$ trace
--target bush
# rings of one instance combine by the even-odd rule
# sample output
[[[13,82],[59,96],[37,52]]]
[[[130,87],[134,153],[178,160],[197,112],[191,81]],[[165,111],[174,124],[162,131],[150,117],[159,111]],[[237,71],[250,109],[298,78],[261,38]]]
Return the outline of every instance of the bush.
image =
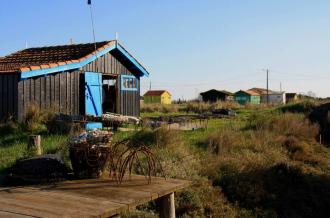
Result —
[[[283,113],[285,114],[279,113],[273,113],[266,115],[260,115],[256,114],[252,115],[248,122],[247,128],[255,130],[263,130],[268,131],[287,136],[292,136],[296,137],[300,139],[306,139],[313,140],[317,137],[319,130],[318,124],[312,124],[303,114]]]
[[[0,136],[4,135],[13,134],[17,132],[18,130],[18,126],[16,122],[12,120],[8,120],[1,123],[0,124]]]
[[[328,212],[328,206],[330,203],[330,196],[329,177],[306,174],[298,167],[280,163],[273,166],[261,168],[253,170],[237,171],[233,171],[223,176],[219,182],[224,192],[231,202],[237,202],[243,208],[253,210],[256,217],[326,217]],[[322,198],[322,203],[319,202]]]
[[[54,117],[50,118],[45,122],[45,124],[47,128],[47,132],[50,134],[59,134],[64,135],[80,133],[82,131],[82,127],[81,124],[77,123],[75,123],[71,120],[58,120]]]
[[[46,123],[46,122],[49,118],[53,116],[53,111],[50,109],[41,110],[38,105],[30,105],[25,116],[23,120],[24,121],[20,123],[20,127],[23,129],[21,130],[32,133],[39,133],[47,130]]]
[[[179,110],[179,105],[175,104],[164,105],[162,104],[142,104],[140,109],[142,113],[149,113],[158,112],[167,114],[168,113],[177,113]]]
[[[309,100],[303,100],[303,101],[291,103],[289,103],[279,108],[280,113],[281,112],[300,113],[308,114],[319,104],[317,101]]]

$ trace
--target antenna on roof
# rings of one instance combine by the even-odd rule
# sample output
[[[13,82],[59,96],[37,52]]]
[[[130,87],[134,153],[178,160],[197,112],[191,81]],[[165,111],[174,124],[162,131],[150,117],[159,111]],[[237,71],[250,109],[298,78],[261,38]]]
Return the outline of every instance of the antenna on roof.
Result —
[[[25,49],[29,48],[28,47],[28,43],[26,39],[25,44]]]
[[[119,37],[119,35],[117,31],[115,34],[115,40],[118,41]]]
[[[96,44],[95,30],[94,25],[94,20],[92,7],[91,0],[88,0],[87,3],[90,7],[90,11],[91,23],[93,36],[95,51],[95,56],[96,54],[97,47]]]
[[[74,42],[73,38],[70,38],[70,44],[73,45],[74,43]]]
[[[96,60],[97,58],[97,50],[96,39],[95,35],[94,20],[92,7],[92,3],[91,0],[87,0],[87,4],[91,7],[89,7],[90,9],[90,13],[91,23],[93,36],[94,46],[95,52],[94,52]],[[96,72],[98,72],[98,66],[96,63]]]

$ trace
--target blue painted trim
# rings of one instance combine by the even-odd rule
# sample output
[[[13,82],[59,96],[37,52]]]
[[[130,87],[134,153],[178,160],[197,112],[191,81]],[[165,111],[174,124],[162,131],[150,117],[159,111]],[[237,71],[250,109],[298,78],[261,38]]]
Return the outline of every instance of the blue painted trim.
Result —
[[[116,48],[116,45],[112,45],[99,52],[96,53],[96,55],[92,55],[92,56],[82,61],[77,63],[73,63],[65,65],[55,67],[51,68],[35,70],[31,71],[23,72],[21,73],[21,77],[22,79],[27,78],[45,75],[46,74],[54,73],[58,72],[71,70],[74,69],[78,69],[90,63],[98,58],[103,55],[104,55],[112,50]]]
[[[87,114],[92,111],[93,112],[89,115],[94,115],[98,117],[100,117],[102,114],[102,77],[101,73],[93,72],[85,72],[85,113]],[[98,87],[98,93],[91,89],[91,87],[96,87],[94,86]],[[97,94],[99,98],[94,99],[95,94],[96,96]],[[95,77],[97,77],[97,81],[95,81]],[[87,103],[87,101],[92,104],[91,105]]]
[[[148,77],[149,75],[149,74],[144,67],[139,64],[137,60],[124,49],[120,44],[116,43],[117,45],[117,49],[122,53],[137,67],[143,74],[143,75]]]
[[[141,71],[144,76],[149,76],[149,74],[146,70],[146,69],[141,66],[142,65],[138,63],[135,58],[130,55],[121,45],[116,42],[115,44],[108,47],[100,51],[88,58],[82,61],[77,63],[73,63],[55,67],[51,68],[35,70],[24,72],[21,73],[21,80],[23,80],[32,77],[40,76],[44,75],[58,72],[65,71],[82,68],[84,66],[94,61],[98,58],[115,49],[119,50],[126,58],[136,66],[139,71]]]
[[[138,91],[139,89],[139,85],[138,81],[136,82],[137,86],[138,87],[132,88],[125,88],[124,85],[124,79],[133,79],[138,80],[135,76],[129,75],[121,75],[121,91]]]
[[[85,129],[87,130],[102,129],[103,127],[102,123],[100,122],[88,122],[87,124],[86,122]]]

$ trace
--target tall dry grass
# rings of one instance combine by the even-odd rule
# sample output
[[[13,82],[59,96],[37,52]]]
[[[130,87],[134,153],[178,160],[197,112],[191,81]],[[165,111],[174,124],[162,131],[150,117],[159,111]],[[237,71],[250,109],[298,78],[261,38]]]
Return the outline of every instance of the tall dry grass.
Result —
[[[204,164],[204,175],[214,182],[213,184],[220,187],[227,198],[232,202],[237,202],[241,208],[245,208],[252,212],[253,216],[264,217],[275,217],[281,215],[301,216],[303,214],[297,209],[287,205],[287,210],[283,207],[292,200],[291,196],[286,196],[286,192],[290,191],[303,199],[309,196],[326,202],[330,201],[326,194],[321,193],[322,187],[326,190],[330,187],[326,184],[329,180],[321,176],[330,170],[328,166],[329,161],[325,160],[321,152],[325,149],[315,141],[315,137],[318,132],[318,126],[309,122],[304,115],[300,114],[284,113],[273,113],[268,115],[257,114],[253,114],[246,126],[239,129],[229,127],[221,128],[207,136],[202,142],[208,149],[209,154],[205,155]],[[304,211],[308,216],[319,210],[321,214],[325,214],[325,208],[323,203],[319,205],[315,205]],[[293,204],[299,207],[309,207],[304,200],[297,198]],[[315,184],[318,188],[314,190],[304,190],[312,185],[311,181],[316,182]],[[301,184],[299,178],[305,183]],[[282,181],[286,185],[281,185]]]
[[[178,216],[183,217],[216,217],[220,215],[224,217],[236,217],[237,213],[236,209],[230,205],[218,189],[213,187],[211,183],[201,176],[200,172],[204,170],[204,166],[202,164],[202,157],[200,153],[192,150],[190,146],[186,144],[186,141],[180,131],[177,131],[161,128],[156,130],[151,130],[145,129],[134,134],[131,138],[131,144],[140,143],[144,144],[151,148],[158,158],[158,160],[162,167],[162,171],[166,177],[184,179],[194,181],[193,185],[189,188],[176,194],[176,211]],[[153,210],[156,208],[152,204],[146,207],[149,210]],[[161,177],[163,174],[159,174]]]

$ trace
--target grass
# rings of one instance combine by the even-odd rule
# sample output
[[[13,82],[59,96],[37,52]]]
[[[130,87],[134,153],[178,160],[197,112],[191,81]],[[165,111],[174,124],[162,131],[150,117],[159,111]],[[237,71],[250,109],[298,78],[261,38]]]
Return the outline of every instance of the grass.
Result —
[[[283,110],[283,107],[259,107],[251,106],[234,108],[238,116],[233,118],[211,119],[206,130],[180,131],[161,129],[156,130],[144,129],[139,132],[117,132],[114,136],[114,142],[129,138],[133,144],[137,141],[151,148],[157,156],[167,177],[186,179],[193,181],[193,186],[176,195],[176,201],[177,215],[181,217],[322,217],[326,216],[330,202],[330,149],[317,143],[318,126],[309,122],[305,114],[306,110],[298,105],[299,111],[291,110]],[[0,135],[0,171],[10,166],[18,158],[24,157],[26,150],[26,138],[29,133],[23,132],[10,133]],[[42,138],[45,152],[55,153],[61,151],[61,145],[67,141],[68,135],[54,135],[44,134]],[[154,217],[157,210],[154,202],[142,206],[133,214],[126,214],[125,217]],[[179,109],[187,106],[182,105],[166,111],[149,110],[141,115],[145,117],[153,116],[185,114],[187,112]],[[306,106],[308,111],[310,107],[309,104],[302,104]],[[288,108],[296,108],[293,104]]]
[[[17,134],[12,134],[5,136],[1,136],[0,141],[0,173],[5,171],[9,167],[14,164],[16,160],[27,156],[28,154],[27,145],[28,137],[28,133],[15,133]],[[42,135],[42,139],[41,143],[43,148],[43,153],[47,154],[48,153],[57,153],[62,145],[66,143],[68,139],[68,135]]]

